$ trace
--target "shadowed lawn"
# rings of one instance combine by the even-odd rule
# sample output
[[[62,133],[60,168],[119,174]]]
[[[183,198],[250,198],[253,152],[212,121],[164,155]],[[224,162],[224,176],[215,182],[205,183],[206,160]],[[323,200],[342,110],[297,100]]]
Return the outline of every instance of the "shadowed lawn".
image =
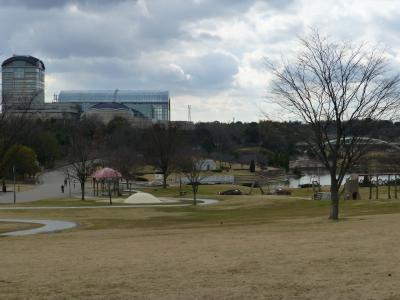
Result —
[[[261,224],[275,222],[282,220],[301,218],[328,217],[330,206],[330,201],[313,201],[295,197],[258,195],[226,196],[216,195],[218,191],[225,189],[225,186],[201,186],[199,198],[210,198],[222,200],[217,204],[206,206],[165,207],[125,208],[117,208],[119,204],[114,204],[114,208],[95,208],[95,206],[103,206],[107,204],[90,200],[83,201],[69,199],[45,200],[31,203],[21,204],[19,206],[92,206],[94,209],[52,209],[34,210],[0,211],[0,217],[44,218],[76,221],[83,226],[73,230],[90,229],[149,227],[205,227],[227,225]],[[400,200],[391,200],[375,200],[341,201],[340,208],[342,218],[365,215],[400,213]],[[166,189],[145,189],[144,191],[153,193],[157,196],[166,196],[173,197],[179,194],[179,189],[175,187]],[[191,198],[188,187],[184,187],[188,192],[184,197]]]
[[[180,196],[179,191],[179,186],[172,186],[165,189],[161,187],[144,188],[140,189],[144,192],[150,193],[156,196],[161,197],[176,197],[189,198],[193,197],[192,192],[191,186],[187,185],[182,185],[182,190],[185,194],[182,196]],[[247,187],[236,185],[221,184],[223,185],[199,185],[198,197],[207,197],[215,199],[219,196],[218,193],[226,190],[233,189],[239,189],[246,194],[250,189]],[[254,195],[259,194],[259,191],[254,190]]]

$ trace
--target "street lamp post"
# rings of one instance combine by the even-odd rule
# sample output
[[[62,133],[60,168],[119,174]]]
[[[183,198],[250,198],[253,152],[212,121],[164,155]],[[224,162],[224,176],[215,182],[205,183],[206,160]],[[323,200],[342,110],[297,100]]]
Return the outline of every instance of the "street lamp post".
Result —
[[[71,184],[70,175],[68,172],[68,178],[69,192],[69,199],[73,198],[71,196]]]
[[[16,204],[16,179],[15,170],[15,166],[14,164],[12,169],[13,171],[13,184],[14,188],[13,191],[14,189],[13,198],[13,203]]]
[[[108,190],[109,194],[109,201],[110,205],[112,205],[112,201],[111,188],[111,180],[108,180],[108,184],[109,192]]]

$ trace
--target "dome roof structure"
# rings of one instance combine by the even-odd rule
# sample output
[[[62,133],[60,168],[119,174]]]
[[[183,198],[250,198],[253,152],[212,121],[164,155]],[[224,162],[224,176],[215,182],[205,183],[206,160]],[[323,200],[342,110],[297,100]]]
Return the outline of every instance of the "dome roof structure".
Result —
[[[34,66],[36,66],[44,70],[45,70],[45,67],[43,62],[37,58],[32,56],[20,55],[15,55],[3,61],[2,66],[3,67],[14,62],[19,61],[23,61],[28,63]]]

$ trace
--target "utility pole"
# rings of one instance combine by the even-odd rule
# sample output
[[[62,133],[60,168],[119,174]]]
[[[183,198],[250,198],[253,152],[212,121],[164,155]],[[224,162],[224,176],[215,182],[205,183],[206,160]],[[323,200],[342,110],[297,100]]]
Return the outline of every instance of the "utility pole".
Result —
[[[191,105],[188,105],[188,122],[191,122],[192,121],[191,114]]]
[[[68,178],[69,192],[69,198],[71,199],[72,198],[71,193],[71,186],[70,175],[68,171]]]
[[[111,188],[111,181],[108,182],[109,194],[109,204],[112,205],[112,201]]]
[[[13,165],[13,187],[14,185],[13,191],[14,189],[13,198],[13,203],[16,204],[16,180],[15,169],[15,165]]]
[[[182,190],[182,185],[181,174],[179,174],[179,193],[181,197],[183,195]]]

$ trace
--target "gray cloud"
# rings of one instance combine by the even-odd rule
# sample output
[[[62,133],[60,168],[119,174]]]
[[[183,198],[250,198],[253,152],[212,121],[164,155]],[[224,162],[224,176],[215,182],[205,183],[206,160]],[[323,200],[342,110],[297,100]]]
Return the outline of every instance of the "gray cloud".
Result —
[[[0,5],[9,6],[18,6],[36,9],[49,9],[53,8],[62,7],[71,4],[77,5],[83,7],[90,7],[103,6],[107,5],[108,6],[117,4],[121,2],[126,2],[130,1],[135,2],[138,0],[111,0],[113,1],[107,0],[0,0]]]
[[[205,86],[208,89],[218,89],[222,90],[228,88],[232,85],[234,75],[238,73],[238,63],[230,56],[219,53],[212,53],[199,57],[187,62],[187,67],[185,69],[191,75],[190,85],[194,88],[203,89]]]
[[[364,5],[363,0],[355,0],[346,8],[332,0],[321,1],[301,0],[120,0],[0,0],[0,59],[4,59],[13,54],[30,54],[40,58],[46,63],[47,81],[47,95],[57,93],[61,89],[74,88],[101,89],[105,88],[138,89],[169,89],[178,100],[173,103],[175,107],[198,103],[199,111],[215,110],[214,104],[217,99],[221,108],[225,100],[232,109],[262,98],[268,79],[262,63],[264,56],[275,60],[295,49],[295,40],[311,26],[318,26],[322,31],[338,37],[369,39],[392,42],[391,55],[397,59],[400,42],[397,33],[400,5],[389,10],[370,9],[358,14]],[[206,119],[232,119],[227,115],[210,115],[206,113],[198,117]],[[246,114],[242,114],[244,120],[255,120],[256,112]]]

